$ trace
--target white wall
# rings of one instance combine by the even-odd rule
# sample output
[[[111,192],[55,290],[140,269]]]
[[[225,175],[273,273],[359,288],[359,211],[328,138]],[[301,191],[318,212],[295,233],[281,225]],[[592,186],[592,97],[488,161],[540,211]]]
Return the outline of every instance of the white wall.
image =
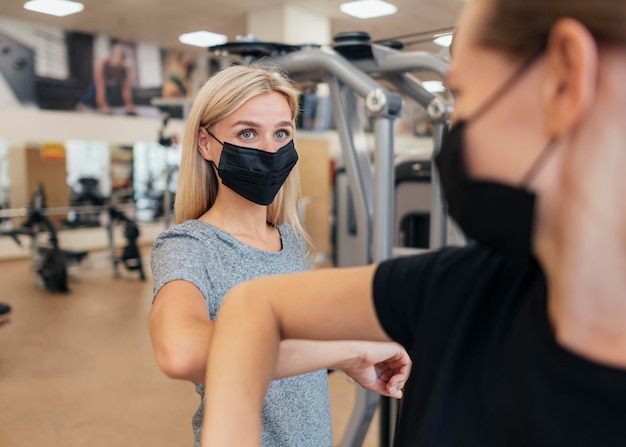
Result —
[[[304,44],[329,44],[331,40],[330,22],[328,18],[305,10],[296,6],[285,4],[280,4],[275,6],[249,12],[247,16],[247,30],[261,41],[276,42],[295,45]]]
[[[91,140],[96,140],[119,145],[132,145],[138,141],[156,141],[158,137],[158,132],[162,124],[161,119],[153,118],[118,116],[111,116],[95,114],[83,114],[74,112],[46,111],[35,109],[0,109],[0,137],[8,139],[11,143],[16,142],[62,142],[70,139]],[[183,123],[179,120],[170,120],[168,125],[169,133],[176,132],[182,137],[183,129]]]
[[[332,36],[329,18],[313,13],[291,5],[285,5],[284,41],[291,44],[312,44],[327,45],[331,43]]]

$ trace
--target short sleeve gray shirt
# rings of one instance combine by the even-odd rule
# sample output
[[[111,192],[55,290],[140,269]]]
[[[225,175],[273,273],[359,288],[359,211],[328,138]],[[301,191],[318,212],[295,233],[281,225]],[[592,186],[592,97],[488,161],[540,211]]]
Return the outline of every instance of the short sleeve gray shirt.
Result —
[[[258,277],[309,270],[304,242],[287,224],[278,227],[281,236],[282,250],[278,252],[269,252],[251,247],[243,243],[227,232],[200,220],[190,220],[184,223],[174,226],[161,233],[154,244],[152,252],[152,270],[154,285],[154,296],[167,283],[174,280],[184,280],[193,284],[202,292],[211,319],[215,319],[226,293],[237,284]],[[262,447],[319,447],[332,446],[332,438],[328,392],[327,372],[324,370],[279,380],[272,382],[265,399],[262,417],[263,432]],[[194,446],[198,447],[203,411],[204,385],[198,384],[196,388],[202,399],[193,421],[195,440]],[[295,290],[293,299],[298,298]]]

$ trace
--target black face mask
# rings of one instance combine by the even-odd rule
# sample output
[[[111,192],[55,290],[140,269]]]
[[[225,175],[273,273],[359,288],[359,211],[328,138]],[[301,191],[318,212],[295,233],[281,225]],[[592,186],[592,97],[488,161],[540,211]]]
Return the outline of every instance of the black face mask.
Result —
[[[212,133],[207,131],[213,138],[221,144],[223,148],[217,169],[223,184],[251,202],[264,206],[270,205],[298,160],[298,156],[292,140],[276,152],[272,153],[257,149],[238,146],[218,140]]]
[[[488,247],[521,261],[528,261],[531,257],[535,205],[536,195],[525,187],[543,162],[553,146],[551,143],[544,149],[527,174],[519,187],[511,186],[491,181],[484,181],[471,178],[468,173],[464,157],[465,143],[464,136],[467,125],[477,119],[497,102],[517,81],[536,58],[535,56],[525,64],[468,120],[461,121],[452,127],[444,139],[441,149],[435,160],[439,173],[444,196],[448,205],[448,212],[467,236]]]

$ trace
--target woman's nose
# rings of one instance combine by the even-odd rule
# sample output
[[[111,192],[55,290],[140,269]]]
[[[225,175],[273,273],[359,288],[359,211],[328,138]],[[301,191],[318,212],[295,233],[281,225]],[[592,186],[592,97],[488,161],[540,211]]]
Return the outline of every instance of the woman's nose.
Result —
[[[277,152],[281,145],[279,142],[277,142],[273,135],[264,135],[260,142],[259,150],[260,149],[267,152],[273,153]]]

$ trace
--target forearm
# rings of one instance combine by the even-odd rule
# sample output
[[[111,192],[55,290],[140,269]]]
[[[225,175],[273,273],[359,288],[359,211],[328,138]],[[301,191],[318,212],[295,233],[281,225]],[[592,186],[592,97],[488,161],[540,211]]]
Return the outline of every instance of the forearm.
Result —
[[[273,379],[278,379],[291,376],[298,375],[322,369],[343,369],[351,367],[359,362],[364,352],[362,343],[354,341],[319,341],[292,339],[280,341],[278,359]]]
[[[280,342],[278,359],[273,376],[274,380],[307,373],[322,369],[344,369],[358,363],[362,351],[358,342],[344,341],[331,342],[325,341],[293,340],[284,340]],[[208,353],[211,334],[210,326],[205,325],[196,329],[188,328],[179,332],[175,338],[155,349],[155,354],[160,368],[171,378],[190,381],[194,383],[204,383],[206,377]]]
[[[107,104],[105,89],[104,85],[98,85],[97,83],[96,90],[96,106],[99,108],[103,108],[108,107],[108,102]]]
[[[167,330],[160,332],[155,328],[153,338],[153,346],[158,366],[171,378],[190,381],[194,383],[203,383],[206,377],[208,353],[215,322],[208,320],[188,318],[173,325],[168,326]],[[273,379],[278,379],[306,373],[324,368],[341,369],[353,366],[363,354],[362,342],[345,341],[284,340],[280,342],[278,359]]]
[[[108,105],[106,98],[106,81],[104,75],[104,69],[102,65],[98,65],[95,70],[94,79],[96,95],[96,105],[100,108],[107,107]]]
[[[132,109],[134,108],[134,106],[132,94],[132,90],[130,82],[127,78],[123,84],[123,99],[125,104],[127,108]]]
[[[202,445],[209,446],[249,446],[260,445],[260,415],[266,390],[274,375],[279,350],[280,336],[277,323],[268,302],[262,299],[247,299],[241,292],[245,289],[240,286],[231,291],[232,298],[223,304],[215,326],[207,367],[206,388],[211,391],[205,394],[205,409],[203,426]],[[246,322],[236,326],[231,324],[233,321]]]

